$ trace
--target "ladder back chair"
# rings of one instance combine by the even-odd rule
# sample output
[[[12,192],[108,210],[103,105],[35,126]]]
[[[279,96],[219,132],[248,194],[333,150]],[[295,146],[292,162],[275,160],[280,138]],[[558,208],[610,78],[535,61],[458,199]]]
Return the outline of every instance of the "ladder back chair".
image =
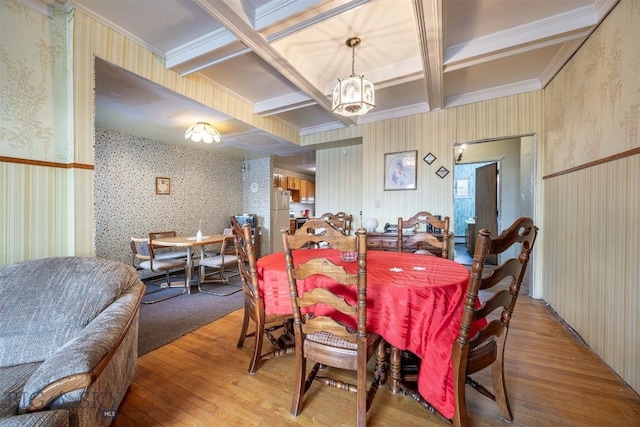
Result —
[[[250,362],[248,372],[254,375],[261,361],[294,352],[293,332],[291,328],[293,315],[266,314],[263,300],[260,294],[256,266],[256,260],[252,238],[250,224],[246,223],[241,227],[236,218],[232,216],[231,221],[239,271],[244,293],[244,314],[242,327],[236,348],[242,348],[247,337],[255,337],[254,351]],[[267,353],[261,353],[265,334],[273,346],[273,350]],[[280,329],[284,330],[282,336],[277,339],[273,333]],[[247,333],[250,321],[256,325],[253,332]]]
[[[335,214],[330,213],[326,213],[320,216],[319,218],[327,222],[340,231],[346,235],[351,235],[352,229],[353,216],[347,214],[343,212],[339,212]]]
[[[504,372],[504,354],[509,325],[536,238],[538,229],[530,218],[521,217],[494,239],[486,229],[479,231],[476,243],[473,262],[458,336],[453,345],[452,356],[454,390],[456,403],[453,426],[468,426],[468,419],[465,395],[465,383],[497,403],[501,417],[509,422],[513,419],[506,388]],[[487,274],[483,272],[487,255],[492,254],[501,254],[515,244],[521,245],[518,257],[509,259]],[[468,376],[490,366],[492,370],[493,393]],[[482,304],[476,307],[479,290],[495,290],[495,293]],[[487,325],[470,338],[471,324],[481,319],[486,319]]]
[[[406,251],[405,246],[413,245],[417,245],[418,250],[414,252],[429,255],[434,255],[433,250],[438,250],[443,258],[448,258],[449,217],[447,216],[441,219],[427,211],[422,211],[407,219],[399,217],[397,223],[398,233],[397,248],[398,252],[402,252]],[[420,224],[424,224],[426,230],[414,234],[409,236],[406,242],[404,240],[404,230],[411,228],[416,229]]]
[[[367,286],[366,255],[366,231],[360,227],[354,236],[346,236],[321,219],[310,219],[291,236],[284,228],[282,234],[294,320],[296,371],[291,413],[296,417],[301,411],[303,397],[314,381],[356,394],[356,426],[361,427],[366,425],[366,416],[379,386],[385,379],[385,353],[384,342],[380,336],[366,330],[366,290]],[[336,264],[326,257],[327,249],[316,249],[318,255],[296,266],[294,250],[305,248],[310,243],[316,245],[325,241],[329,246],[342,252],[357,253],[357,272],[349,273],[343,265]],[[350,384],[330,376],[327,367],[350,370],[356,372],[356,384]],[[352,322],[349,326],[334,319],[332,315],[314,314],[317,310],[331,307],[336,317],[341,313]],[[376,367],[371,385],[367,388],[367,361],[376,354]],[[316,288],[302,287],[301,282],[314,276]],[[345,291],[354,296],[355,302],[350,302],[340,293]],[[315,364],[307,375],[307,360]],[[320,369],[327,369],[327,376],[318,375]]]

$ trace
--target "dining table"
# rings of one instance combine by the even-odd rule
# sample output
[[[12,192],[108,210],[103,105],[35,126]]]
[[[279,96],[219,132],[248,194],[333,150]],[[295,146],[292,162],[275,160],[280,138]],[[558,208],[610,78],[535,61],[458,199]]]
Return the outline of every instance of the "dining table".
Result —
[[[382,336],[393,348],[412,352],[421,359],[417,382],[417,387],[421,397],[432,405],[445,417],[453,418],[455,398],[453,389],[451,357],[453,341],[457,338],[470,271],[463,265],[440,257],[409,253],[402,253],[370,250],[366,255],[367,279],[367,330]],[[278,252],[260,258],[256,264],[260,290],[266,314],[292,314],[292,309],[284,253]],[[293,258],[295,267],[314,257],[323,256],[352,273],[357,271],[357,262],[344,262],[338,250],[327,248],[293,250]],[[331,290],[343,296],[352,304],[356,299],[356,290],[336,284]],[[312,276],[304,280],[297,280],[298,287],[307,290],[317,286],[318,276]],[[340,317],[340,313],[335,312],[333,316]],[[347,322],[354,319],[341,319]]]
[[[188,294],[190,294],[191,283],[193,268],[193,258],[191,248],[200,247],[200,259],[204,258],[205,254],[205,249],[203,248],[207,245],[220,243],[224,241],[224,239],[233,239],[233,236],[228,234],[206,234],[199,238],[197,236],[183,235],[159,238],[152,240],[153,245],[167,247],[177,247],[188,248],[186,264],[187,262],[185,285]]]

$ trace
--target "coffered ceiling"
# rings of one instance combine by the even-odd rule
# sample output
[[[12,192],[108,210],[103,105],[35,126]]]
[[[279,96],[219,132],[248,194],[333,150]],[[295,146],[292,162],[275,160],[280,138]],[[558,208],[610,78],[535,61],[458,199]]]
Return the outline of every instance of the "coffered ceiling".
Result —
[[[150,0],[46,0],[55,6],[74,7],[141,44],[164,59],[166,67],[184,76],[197,73],[253,105],[254,114],[273,116],[298,128],[301,135],[456,106],[544,88],[618,0],[402,0]],[[296,155],[296,162],[305,164],[305,149],[274,137],[99,60],[96,69],[96,125],[175,144],[185,144],[184,131],[191,122],[204,119],[220,130],[223,140],[221,146],[209,148],[227,155],[250,157],[272,154],[286,157]],[[352,50],[344,43],[351,36],[359,36],[363,41],[355,50],[355,71],[376,84],[376,107],[363,117],[345,118],[331,112],[331,93],[338,80],[351,74]]]

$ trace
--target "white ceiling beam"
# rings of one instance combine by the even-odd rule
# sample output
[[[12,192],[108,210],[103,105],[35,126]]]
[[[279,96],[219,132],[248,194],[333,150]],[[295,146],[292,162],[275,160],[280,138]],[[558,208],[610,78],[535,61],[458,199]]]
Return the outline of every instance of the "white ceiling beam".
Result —
[[[489,57],[500,52],[514,50],[530,44],[540,43],[539,40],[547,40],[557,37],[588,31],[599,22],[594,6],[585,6],[571,11],[555,15],[551,17],[535,21],[486,36],[477,38],[451,47],[446,50],[444,56],[444,64],[448,67],[453,67],[459,64],[470,62],[478,58]]]
[[[253,111],[263,117],[277,114],[317,104],[308,96],[300,91],[296,93],[271,99],[266,101],[255,103]]]
[[[431,110],[439,109],[443,108],[444,101],[443,96],[443,15],[442,0],[413,0],[414,10],[418,32],[419,45],[420,47],[428,98],[427,101]]]
[[[372,0],[352,0],[328,1],[324,0],[316,7],[312,7],[308,12],[297,14],[303,10],[307,10],[310,6],[308,1],[277,0],[257,8],[254,29],[260,32],[268,42],[272,43],[371,1]],[[205,68],[235,57],[248,53],[250,49],[238,42],[236,37],[225,28],[212,32],[172,50],[167,52],[165,56],[165,67],[177,70],[183,76],[193,73]],[[288,16],[293,16],[293,18],[277,24]]]
[[[230,0],[217,1],[215,8],[205,0],[196,0],[208,13],[235,35],[238,39],[269,64],[279,73],[306,94],[320,106],[332,114],[331,100],[325,96],[322,90],[316,87],[278,52],[270,45],[268,41],[254,30],[240,15],[235,12],[233,7],[229,4]],[[352,118],[340,116],[339,120],[347,126],[357,124]]]

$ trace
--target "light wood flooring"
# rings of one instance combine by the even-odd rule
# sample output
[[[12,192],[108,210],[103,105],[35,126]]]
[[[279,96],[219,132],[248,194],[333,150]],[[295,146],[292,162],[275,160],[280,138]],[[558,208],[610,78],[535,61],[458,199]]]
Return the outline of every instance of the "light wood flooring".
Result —
[[[347,426],[355,424],[355,395],[315,383],[304,401],[302,414],[295,419],[289,412],[292,392],[294,357],[289,355],[263,362],[255,375],[248,375],[247,369],[254,340],[246,340],[244,349],[236,349],[236,343],[242,319],[242,310],[238,310],[140,358],[133,382],[114,422],[115,426]],[[627,385],[600,359],[567,329],[542,302],[521,296],[511,324],[506,360],[507,387],[514,416],[514,423],[508,424],[501,420],[494,402],[467,387],[467,398],[472,426],[640,426],[640,396]],[[368,415],[368,426],[447,426],[444,422],[407,396],[391,395],[387,385],[378,391]],[[474,378],[489,385],[487,373],[482,373]]]

